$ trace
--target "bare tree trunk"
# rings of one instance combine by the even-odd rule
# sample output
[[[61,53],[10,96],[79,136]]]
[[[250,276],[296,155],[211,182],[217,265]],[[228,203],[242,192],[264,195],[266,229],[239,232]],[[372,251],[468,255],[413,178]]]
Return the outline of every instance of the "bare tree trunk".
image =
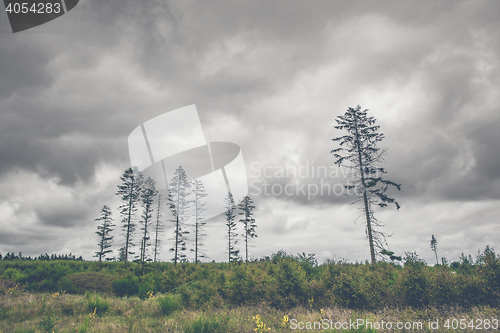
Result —
[[[248,219],[245,224],[245,238],[246,254],[246,260],[248,263]]]
[[[157,220],[155,238],[155,242],[154,257],[154,262],[155,264],[157,259],[158,241],[159,224],[160,212],[160,207],[161,195],[159,195],[158,200],[158,201]]]
[[[371,224],[371,219],[370,219],[368,202],[367,198],[366,191],[367,190],[363,189],[364,193],[363,192],[364,200],[365,211],[367,223],[367,228],[369,241],[371,260],[372,265],[376,262],[375,255],[373,240]],[[363,187],[364,185],[364,179],[363,181]]]
[[[369,241],[370,252],[371,258],[371,263],[373,264],[376,262],[372,231],[370,215],[368,200],[366,192],[366,187],[364,175],[364,167],[361,154],[361,149],[359,140],[359,136],[356,118],[355,117],[356,144],[358,153],[358,157],[360,173],[363,190],[364,207],[366,218],[367,230]]]
[[[228,227],[228,257],[229,267],[230,269],[231,259],[231,229],[232,228]]]
[[[127,232],[126,235],[125,255],[125,265],[127,264],[128,260],[128,251],[130,235],[130,227],[132,210],[133,196],[133,194],[135,179],[136,178],[132,177],[132,182],[131,186],[129,203],[128,212]]]
[[[195,265],[197,265],[198,261],[198,196],[198,191],[196,187],[195,190]]]
[[[178,213],[177,211],[176,226],[176,231],[175,246],[174,263],[175,267],[177,263],[177,261],[178,246],[178,242],[179,224],[179,218]]]
[[[105,233],[105,229],[106,225],[104,222],[104,228],[102,230],[103,235],[102,235],[100,247],[99,260],[99,269],[101,269],[101,264],[103,252],[104,243]]]
[[[176,219],[176,232],[175,247],[174,266],[178,265],[177,264],[178,254],[178,245],[179,225],[179,220],[180,200],[180,177],[178,180],[177,206]]]

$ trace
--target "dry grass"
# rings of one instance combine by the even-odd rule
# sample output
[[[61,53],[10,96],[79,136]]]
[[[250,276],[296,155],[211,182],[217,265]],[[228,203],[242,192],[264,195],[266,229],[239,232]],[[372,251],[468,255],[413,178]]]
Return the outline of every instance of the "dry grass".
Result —
[[[209,332],[255,332],[256,320],[254,316],[258,314],[261,321],[274,332],[291,332],[290,323],[283,325],[284,318],[295,319],[299,322],[319,322],[325,319],[340,322],[359,319],[368,319],[374,322],[406,322],[423,321],[424,332],[438,332],[447,331],[442,326],[446,319],[496,319],[500,318],[500,309],[488,307],[476,307],[468,310],[459,308],[436,308],[416,309],[408,308],[402,309],[388,308],[373,312],[351,310],[335,307],[316,310],[298,307],[287,311],[279,311],[265,305],[256,306],[211,308],[202,310],[182,309],[167,316],[163,316],[156,296],[143,300],[136,297],[117,298],[100,293],[99,297],[106,300],[110,306],[109,310],[101,317],[88,311],[88,297],[83,295],[53,294],[35,294],[22,291],[18,288],[10,286],[0,296],[0,332],[42,332],[40,324],[44,321],[50,325],[53,318],[53,332],[104,332],[108,333],[119,332],[195,332],[193,322],[216,321],[220,330],[213,330]],[[441,325],[439,330],[428,330],[428,322],[439,320]],[[377,332],[415,332],[419,330],[396,330],[378,330]],[[468,328],[460,332],[475,332]],[[482,332],[495,331],[482,329]],[[320,330],[325,333],[330,330]]]

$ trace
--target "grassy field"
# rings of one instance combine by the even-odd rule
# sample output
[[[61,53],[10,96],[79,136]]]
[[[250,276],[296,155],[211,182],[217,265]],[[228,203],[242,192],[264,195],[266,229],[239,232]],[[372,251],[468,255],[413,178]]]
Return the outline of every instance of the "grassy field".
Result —
[[[233,264],[229,270],[227,263],[182,264],[161,263],[144,267],[136,263],[107,262],[100,268],[96,262],[68,260],[0,260],[0,329],[2,333],[13,332],[278,332],[304,331],[341,332],[442,332],[449,331],[472,332],[498,331],[500,295],[500,258],[488,247],[475,261],[465,260],[449,265],[427,266],[415,256],[408,257],[404,265],[382,262],[372,265],[365,263],[348,264],[331,262],[319,265],[305,257],[290,256],[282,252],[273,255],[269,260]]]
[[[482,330],[468,328],[459,332],[494,331],[492,322],[489,330],[485,328],[485,321],[500,317],[500,310],[488,306],[471,308],[467,310],[457,308],[391,309],[387,308],[376,311],[361,311],[336,307],[316,310],[311,308],[297,307],[284,311],[278,310],[266,305],[194,309],[185,309],[180,301],[170,296],[150,294],[145,300],[135,297],[117,297],[109,295],[95,294],[77,295],[23,292],[17,288],[9,288],[0,296],[0,330],[5,333],[11,332],[189,332],[288,332],[300,330],[300,322],[305,328],[309,322],[312,328],[315,321],[318,329],[311,331],[334,332],[437,332],[449,331],[444,327],[447,321],[465,319],[469,325],[472,319],[476,325],[482,320]],[[355,329],[342,329],[340,325],[344,322],[344,326],[364,319],[364,323]],[[429,330],[429,322],[439,322],[439,330]],[[403,330],[395,329],[398,323],[402,323]],[[387,329],[389,322],[393,326],[393,330]],[[376,330],[383,321],[383,329]],[[418,323],[422,323],[422,329],[419,329]],[[335,331],[335,322],[339,329]],[[372,330],[367,322],[371,322]]]

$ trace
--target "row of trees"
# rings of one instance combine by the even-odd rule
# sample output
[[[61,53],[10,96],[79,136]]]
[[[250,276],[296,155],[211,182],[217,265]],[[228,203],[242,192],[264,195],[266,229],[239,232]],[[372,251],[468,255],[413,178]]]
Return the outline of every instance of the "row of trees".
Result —
[[[116,194],[120,196],[122,203],[119,208],[121,219],[121,227],[124,238],[124,246],[119,249],[119,259],[127,263],[130,259],[130,255],[136,254],[133,250],[136,227],[136,215],[140,208],[141,212],[139,220],[141,233],[140,248],[140,254],[134,258],[142,263],[149,261],[157,262],[164,226],[162,222],[161,208],[164,203],[161,196],[155,188],[155,181],[149,177],[145,179],[141,172],[133,168],[128,168],[121,177],[121,183]],[[173,246],[168,250],[173,253],[172,261],[176,264],[180,262],[187,262],[188,241],[192,241],[192,247],[188,250],[194,253],[194,263],[198,263],[201,258],[207,258],[204,247],[205,228],[206,192],[203,184],[200,180],[188,181],[185,170],[180,165],[176,170],[172,179],[169,183],[169,188],[166,200],[166,205],[171,212],[170,222],[174,225]],[[245,259],[248,260],[248,253],[249,241],[256,236],[256,224],[253,215],[254,206],[251,197],[245,196],[237,208],[230,192],[225,200],[226,216],[226,226],[228,230],[228,244],[229,262],[240,259],[239,250],[235,249],[236,237],[235,211],[238,207],[242,216],[240,220],[244,227]],[[113,222],[112,211],[106,204],[101,210],[100,217],[95,220],[99,222],[96,233],[99,237],[99,249],[95,254],[101,265],[102,259],[111,260],[115,258],[105,258],[111,252],[113,237],[112,232],[116,226]],[[153,259],[149,256],[148,251],[153,244]],[[152,227],[154,231],[153,243],[151,243],[151,231]],[[188,238],[189,233],[193,233],[193,238]],[[193,223],[189,224],[192,219]]]
[[[359,105],[355,108],[349,107],[344,115],[338,116],[335,120],[337,124],[334,128],[348,133],[332,139],[340,145],[331,151],[335,158],[335,164],[346,167],[352,171],[354,182],[348,182],[344,187],[348,190],[354,190],[358,196],[357,202],[361,203],[361,209],[366,220],[366,232],[369,243],[371,262],[376,263],[376,256],[388,256],[392,260],[399,259],[387,247],[386,234],[379,229],[384,225],[374,216],[374,207],[385,207],[393,203],[399,211],[399,203],[387,195],[388,188],[392,186],[400,190],[401,185],[384,178],[385,170],[381,165],[386,150],[377,146],[384,138],[384,134],[380,133],[374,117],[368,115],[368,109],[362,110]],[[206,194],[200,181],[188,182],[183,167],[178,167],[169,186],[168,203],[174,217],[171,221],[175,223],[174,244],[170,251],[174,252],[173,263],[186,261],[186,235],[190,233],[186,228],[186,222],[190,218],[189,207],[194,203],[194,243],[195,263],[204,256],[202,245],[204,221],[203,217],[204,205],[202,199]],[[126,263],[130,254],[135,254],[128,249],[133,246],[132,237],[136,227],[132,219],[137,209],[137,204],[141,204],[143,211],[141,220],[143,235],[141,242],[141,252],[139,258],[141,262],[145,261],[147,248],[149,244],[148,228],[152,223],[153,199],[157,193],[154,187],[154,181],[149,178],[145,181],[137,170],[128,169],[122,177],[122,182],[117,193],[121,198],[123,203],[121,207],[122,227],[125,237],[125,247],[121,251],[121,255]],[[236,248],[237,240],[235,217],[235,202],[230,192],[225,200],[228,260],[229,264],[240,258],[240,251]],[[255,220],[251,217],[252,205],[250,198],[246,197],[240,205],[243,217],[240,221],[244,222],[245,258],[248,261],[248,241],[255,236]],[[97,232],[101,239],[100,244],[99,259],[109,251],[111,239],[109,235],[111,224],[109,211],[104,209],[99,219],[103,223]],[[159,248],[158,233],[160,229],[158,209],[154,256],[156,262],[157,250]],[[157,205],[160,207],[160,197]]]
[[[361,209],[366,220],[366,232],[369,243],[371,262],[376,263],[376,256],[389,256],[392,260],[400,258],[387,249],[386,234],[379,229],[384,225],[374,216],[374,207],[385,207],[393,203],[399,211],[400,204],[386,194],[388,188],[392,186],[400,190],[400,184],[384,179],[385,169],[380,166],[386,150],[377,146],[384,138],[384,134],[380,133],[374,117],[368,116],[368,109],[362,110],[359,105],[355,108],[348,108],[344,115],[339,116],[335,119],[337,124],[334,128],[348,133],[332,139],[340,145],[331,151],[336,160],[335,164],[346,167],[352,171],[354,182],[348,182],[344,187],[348,190],[354,190],[358,196],[357,202],[361,203]],[[194,205],[194,245],[193,250],[195,263],[206,255],[203,251],[204,224],[203,211],[205,210],[203,198],[207,195],[200,181],[188,182],[185,171],[180,166],[176,171],[172,180],[169,184],[168,205],[172,213],[175,225],[174,236],[174,246],[170,249],[174,254],[172,259],[174,263],[186,261],[187,235],[191,232],[186,229],[186,223],[191,218],[190,211],[191,205]],[[154,182],[151,178],[144,180],[140,172],[129,168],[122,176],[122,184],[117,192],[123,203],[120,207],[120,213],[122,217],[122,227],[125,237],[125,246],[120,251],[120,258],[127,262],[130,255],[135,253],[130,250],[134,245],[132,241],[136,226],[133,219],[139,204],[143,212],[140,220],[142,234],[139,260],[143,263],[147,257],[147,250],[150,245],[149,229],[153,223],[153,202],[157,193]],[[238,242],[236,233],[235,212],[236,207],[233,196],[229,193],[225,200],[227,236],[228,263],[240,259],[240,253],[236,246]],[[101,258],[110,252],[112,237],[110,233],[113,227],[110,209],[105,205],[98,220],[102,223],[97,232],[100,238],[99,249],[96,253],[101,263]],[[250,216],[253,208],[250,198],[246,197],[240,205],[243,217],[240,221],[244,222],[245,258],[248,261],[248,241],[255,236],[255,220]],[[156,261],[160,245],[158,234],[161,229],[160,218],[160,206],[161,196],[159,196],[155,231],[154,254],[154,261]]]
[[[74,255],[70,253],[68,256],[68,254],[60,255],[54,254],[48,255],[47,253],[43,254],[41,254],[37,257],[33,257],[29,256],[27,257],[23,256],[22,252],[20,252],[17,255],[13,252],[8,252],[4,257],[0,252],[0,260],[42,260],[46,261],[51,260],[78,260],[82,261],[83,260],[82,256],[79,256],[78,258]]]

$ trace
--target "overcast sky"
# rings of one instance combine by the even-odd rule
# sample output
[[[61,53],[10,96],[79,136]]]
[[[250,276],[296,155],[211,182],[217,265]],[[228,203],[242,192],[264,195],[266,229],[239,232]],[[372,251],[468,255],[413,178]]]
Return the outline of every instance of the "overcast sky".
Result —
[[[456,261],[462,252],[474,255],[488,245],[498,247],[500,204],[500,2],[492,1],[191,1],[82,0],[71,12],[46,24],[13,35],[4,9],[0,17],[0,253],[23,251],[24,255],[71,252],[90,260],[97,249],[96,221],[103,204],[110,206],[119,225],[117,187],[121,175],[130,165],[127,138],[134,128],[148,120],[169,111],[196,104],[207,141],[228,141],[240,146],[246,168],[250,193],[256,204],[257,234],[249,255],[257,258],[278,251],[315,253],[320,263],[328,258],[344,258],[350,261],[370,259],[361,211],[344,195],[265,194],[263,184],[304,184],[314,190],[314,185],[343,183],[343,179],[312,175],[314,168],[334,166],[332,138],[343,134],[334,129],[335,117],[358,104],[370,110],[384,135],[386,178],[402,185],[400,192],[389,192],[401,205],[399,212],[393,207],[375,210],[375,216],[384,223],[390,249],[400,255],[414,250],[430,264],[436,262],[429,246],[432,233],[438,239],[438,255]],[[209,220],[206,243],[208,257],[217,261],[226,259],[223,217]],[[167,227],[161,259],[170,260],[172,226]],[[296,178],[279,175],[279,170],[301,169],[311,173]],[[117,227],[114,248],[124,245]]]

